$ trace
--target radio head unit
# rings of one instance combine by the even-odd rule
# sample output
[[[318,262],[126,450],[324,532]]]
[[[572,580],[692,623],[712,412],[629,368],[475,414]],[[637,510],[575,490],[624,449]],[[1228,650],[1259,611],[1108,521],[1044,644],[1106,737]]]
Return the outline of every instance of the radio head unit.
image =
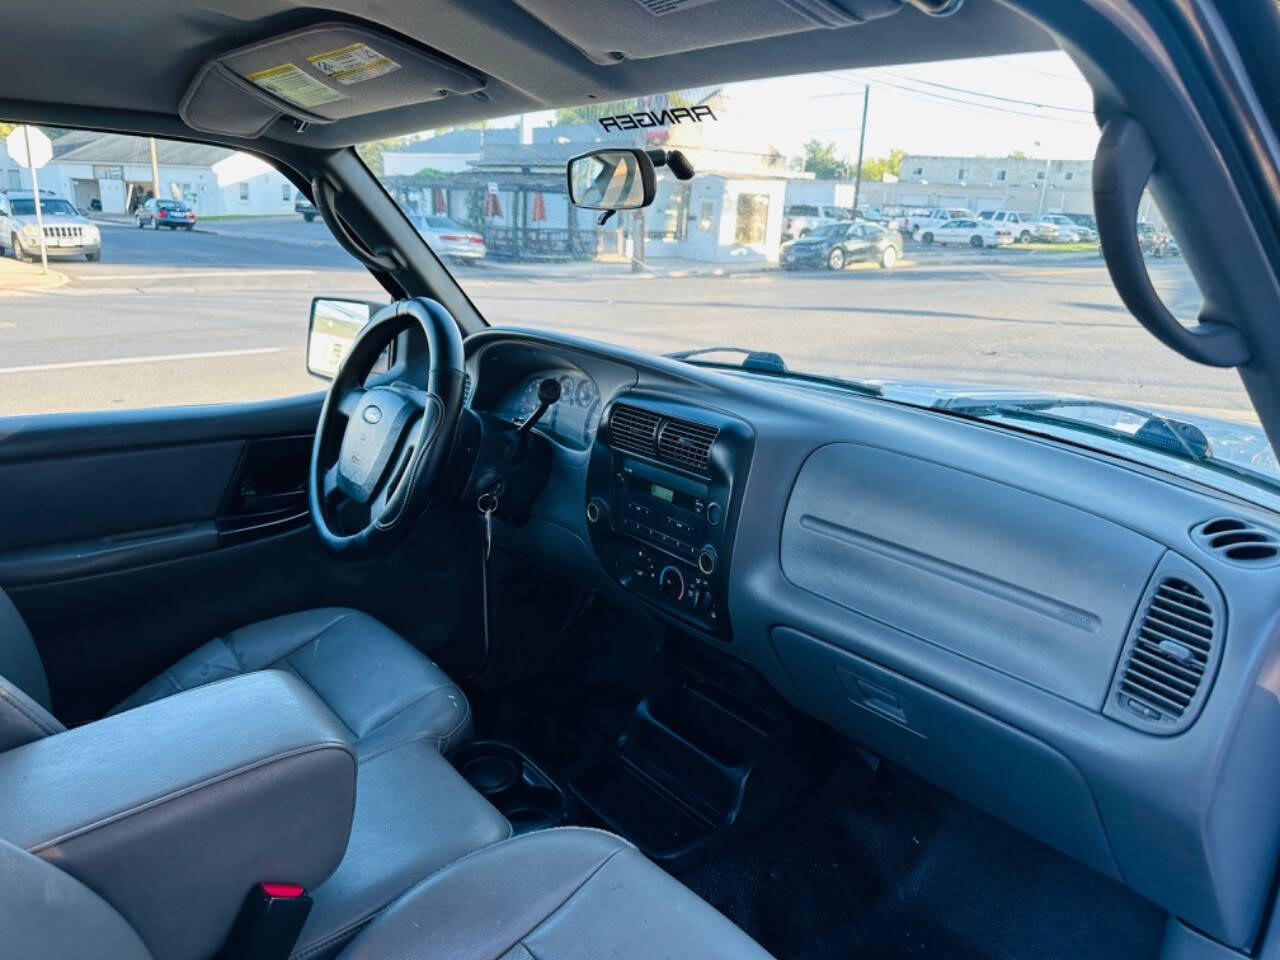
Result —
[[[726,606],[728,567],[742,486],[750,461],[752,435],[745,423],[719,413],[655,397],[631,394],[606,409],[591,455],[585,509],[594,548],[613,578],[679,623],[724,640],[731,638]]]

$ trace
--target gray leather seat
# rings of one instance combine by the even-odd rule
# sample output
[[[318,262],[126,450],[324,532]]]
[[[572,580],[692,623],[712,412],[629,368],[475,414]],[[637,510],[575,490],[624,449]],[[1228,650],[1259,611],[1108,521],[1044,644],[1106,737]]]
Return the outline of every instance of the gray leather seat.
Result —
[[[115,713],[220,679],[260,669],[282,669],[306,682],[351,732],[361,758],[412,740],[423,740],[444,753],[471,736],[471,709],[461,689],[431,660],[376,619],[349,608],[322,608],[281,616],[232,631],[205,644],[156,677],[110,711]],[[66,729],[50,712],[50,690],[36,647],[23,619],[6,594],[0,590],[0,751]]]
[[[207,642],[122,701],[110,712],[114,713],[219,679],[264,668],[287,670],[307,683],[351,731],[361,758],[411,740],[426,740],[443,753],[470,737],[472,715],[463,692],[437,665],[378,620],[355,610],[322,607],[258,622]]]
[[[732,923],[618,837],[598,830],[562,828],[527,834],[484,849],[444,868],[402,896],[340,955],[340,960],[528,960],[541,957],[568,960],[606,957],[616,960],[768,960],[769,955]]]
[[[350,732],[358,760],[356,800],[347,852],[336,870],[312,892],[314,905],[293,955],[300,960],[333,954],[389,902],[424,877],[461,856],[511,836],[511,824],[455,771],[440,753],[471,736],[471,715],[467,699],[455,683],[423,654],[377,620],[353,610],[334,608],[305,611],[257,623],[211,640],[141,688],[111,711],[115,714],[211,682],[262,669],[286,670],[307,684]],[[0,590],[0,752],[66,730],[50,712],[49,689],[38,652],[22,618],[7,596]]]
[[[603,957],[619,960],[769,960],[769,955],[728,920],[617,837],[595,830],[564,828],[528,834],[486,848],[436,872],[399,898],[339,955],[341,960],[592,960]],[[97,956],[129,960],[149,960],[153,956],[129,924],[95,893],[53,865],[0,842],[0,872],[13,896],[0,903],[0,939],[11,954],[29,960]]]

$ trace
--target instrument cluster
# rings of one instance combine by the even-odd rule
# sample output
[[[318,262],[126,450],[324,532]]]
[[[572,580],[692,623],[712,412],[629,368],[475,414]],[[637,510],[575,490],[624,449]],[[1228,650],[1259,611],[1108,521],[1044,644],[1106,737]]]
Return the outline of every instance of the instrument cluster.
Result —
[[[539,385],[544,378],[555,378],[560,384],[560,397],[540,419],[536,428],[569,447],[582,450],[589,448],[593,441],[600,418],[602,405],[599,389],[591,378],[575,370],[543,370],[524,377],[500,396],[493,406],[493,412],[520,424],[537,410],[539,403]]]

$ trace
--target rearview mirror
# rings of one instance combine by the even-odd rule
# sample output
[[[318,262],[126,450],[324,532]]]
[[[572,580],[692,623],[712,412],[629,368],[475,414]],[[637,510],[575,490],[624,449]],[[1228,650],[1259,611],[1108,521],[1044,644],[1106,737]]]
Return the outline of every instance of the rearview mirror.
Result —
[[[309,373],[325,379],[334,379],[356,336],[381,305],[366,301],[316,297],[312,300],[307,352],[307,368]],[[383,372],[390,368],[390,345],[375,365],[372,372]]]
[[[643,149],[609,148],[592,151],[569,160],[567,169],[569,198],[574,205],[582,208],[612,211],[643,208],[653,203],[656,190],[656,176],[653,162]]]

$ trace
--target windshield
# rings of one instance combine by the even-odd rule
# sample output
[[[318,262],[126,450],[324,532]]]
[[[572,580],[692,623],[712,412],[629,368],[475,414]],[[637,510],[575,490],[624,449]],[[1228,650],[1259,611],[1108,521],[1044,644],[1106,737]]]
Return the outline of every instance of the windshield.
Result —
[[[1231,483],[1235,474],[1280,486],[1274,457],[1237,373],[1193,364],[1160,344],[1137,323],[1116,294],[1093,234],[1075,230],[1076,219],[1092,222],[1092,160],[1099,138],[1091,89],[1065,54],[1056,52],[801,75],[709,86],[617,102],[562,107],[468,126],[416,131],[359,150],[406,214],[449,217],[478,238],[466,247],[426,235],[488,322],[558,330],[659,354],[735,346],[736,354],[692,354],[687,361],[741,366],[743,355],[775,354],[790,373],[875,383],[886,400],[947,409],[946,400],[983,395],[985,402],[948,411],[1017,429],[1056,434],[1079,422],[1075,441],[1174,469],[1194,460],[1200,475]],[[658,167],[655,203],[600,222],[598,211],[573,208],[566,197],[565,163],[576,155],[610,145],[681,151],[696,171],[687,182]],[[1144,252],[1153,284],[1175,317],[1194,323],[1202,297],[1152,197],[1140,203]],[[1193,423],[1212,460],[1233,464],[1232,478],[1207,466],[1181,427],[1165,430],[1173,447],[1152,443],[1149,416]],[[1065,402],[1076,397],[1122,404],[1132,410],[1106,438],[1097,427],[1098,409]],[[1003,415],[999,400],[1018,403],[1064,401],[1054,418]],[[895,215],[884,235],[848,228],[890,211]],[[642,118],[625,130],[617,117]],[[777,373],[748,367],[751,376]]]
[[[67,200],[41,197],[41,214],[47,216],[79,216],[76,210]],[[13,199],[12,204],[12,211],[15,216],[34,216],[36,211],[34,199]]]

